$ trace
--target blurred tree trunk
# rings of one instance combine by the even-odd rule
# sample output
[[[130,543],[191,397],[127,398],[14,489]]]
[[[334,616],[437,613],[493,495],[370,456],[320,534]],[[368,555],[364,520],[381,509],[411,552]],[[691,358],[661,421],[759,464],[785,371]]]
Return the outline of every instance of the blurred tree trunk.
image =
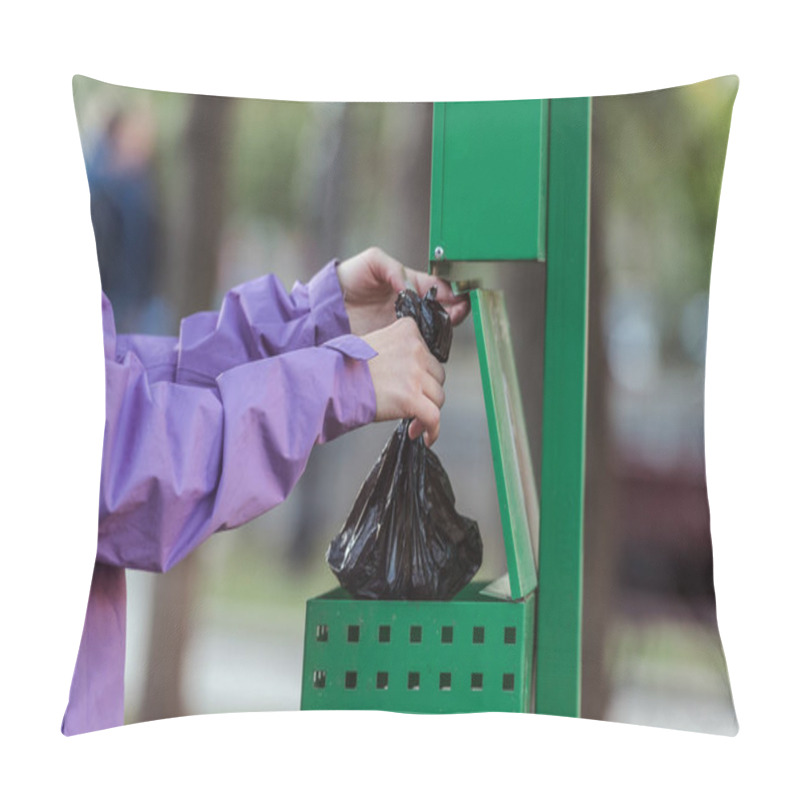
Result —
[[[184,137],[185,169],[180,173],[187,176],[178,212],[177,238],[172,249],[168,280],[168,298],[179,319],[196,311],[209,309],[212,303],[224,220],[226,153],[232,106],[230,98],[197,95],[192,101]],[[193,602],[199,567],[196,552],[192,554],[155,581],[148,648],[146,681],[139,719],[143,721],[181,716],[186,713],[182,691],[183,667],[193,624]]]
[[[380,239],[364,242],[364,246],[376,245],[407,265],[425,270],[427,263],[431,150],[432,108],[430,104],[387,104],[382,105],[381,133],[377,145],[379,172],[375,179],[382,197],[381,208],[390,209],[391,219],[371,219],[375,229],[384,232]],[[359,108],[352,104],[319,107],[315,109],[319,116],[313,123],[320,131],[310,148],[312,163],[306,224],[306,262],[315,270],[333,257],[343,258],[356,254],[343,252],[347,238],[346,233],[353,228],[353,214],[364,212],[350,207],[347,202],[356,160],[361,156],[347,145],[355,139]],[[331,532],[326,494],[325,478],[335,471],[334,452],[324,447],[314,449],[297,490],[303,492],[303,500],[296,505],[297,511],[289,554],[290,564],[296,568],[305,567],[316,538]]]
[[[602,139],[595,134],[592,143],[589,309],[587,385],[587,421],[584,548],[583,646],[582,659],[582,717],[594,719],[604,719],[610,695],[610,678],[606,654],[608,637],[613,623],[617,574],[618,526],[616,519],[616,496],[612,465],[614,455],[611,437],[608,405],[609,377],[605,348],[603,319],[607,285],[608,268],[605,259],[603,200],[607,195],[607,164]],[[603,113],[602,100],[593,102],[593,130],[597,131],[597,115]]]
[[[424,271],[428,268],[429,229],[430,221],[431,159],[433,104],[386,103],[383,108],[384,116],[382,137],[383,167],[380,180],[381,192],[390,199],[383,207],[391,212],[391,218],[379,221],[378,228],[385,233],[381,242],[372,242],[409,267]]]
[[[300,278],[307,280],[329,260],[347,256],[342,251],[344,230],[349,210],[347,202],[351,154],[347,146],[353,124],[353,105],[334,103],[321,103],[314,106],[314,112],[309,123],[312,133],[303,156],[311,160],[307,175],[306,197],[307,201],[303,224],[303,261],[306,272]],[[335,467],[330,460],[332,456],[327,448],[314,448],[302,477],[294,491],[300,495],[299,502],[295,502],[296,515],[293,521],[291,538],[287,555],[289,566],[298,570],[307,566],[315,540],[324,533],[328,522],[328,508],[326,478]]]
[[[347,254],[342,253],[343,233],[349,210],[347,200],[352,155],[348,146],[353,130],[353,105],[340,103],[320,103],[313,106],[313,114],[308,123],[312,132],[303,157],[310,160],[307,177],[305,212],[303,222],[304,261],[306,272],[301,278],[310,279],[316,271],[334,257],[344,258]]]

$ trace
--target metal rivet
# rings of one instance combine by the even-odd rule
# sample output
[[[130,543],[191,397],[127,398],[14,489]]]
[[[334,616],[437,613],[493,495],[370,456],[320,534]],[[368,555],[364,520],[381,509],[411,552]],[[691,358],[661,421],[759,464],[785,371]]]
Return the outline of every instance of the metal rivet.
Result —
[[[443,247],[439,246],[437,246],[434,251],[434,255],[436,259],[442,259],[444,256],[444,251]]]

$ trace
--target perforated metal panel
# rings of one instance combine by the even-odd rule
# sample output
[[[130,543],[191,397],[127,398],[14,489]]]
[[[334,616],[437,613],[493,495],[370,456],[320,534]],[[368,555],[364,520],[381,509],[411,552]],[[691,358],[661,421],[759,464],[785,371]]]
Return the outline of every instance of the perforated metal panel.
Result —
[[[528,711],[530,706],[534,595],[521,602],[510,602],[480,595],[484,583],[473,583],[451,601],[409,601],[353,600],[341,588],[307,602],[302,695],[302,709],[377,709],[423,713],[447,713],[481,711]]]

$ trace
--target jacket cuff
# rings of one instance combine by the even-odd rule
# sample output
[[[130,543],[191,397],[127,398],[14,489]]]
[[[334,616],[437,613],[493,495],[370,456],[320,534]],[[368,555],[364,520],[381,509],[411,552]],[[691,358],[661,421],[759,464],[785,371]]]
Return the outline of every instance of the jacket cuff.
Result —
[[[351,334],[346,334],[326,341],[323,346],[337,351],[348,357],[361,361],[367,361],[379,354],[363,339]]]
[[[319,345],[333,338],[346,334],[350,334],[351,330],[342,292],[337,273],[337,267],[341,261],[334,259],[325,266],[309,281],[308,286],[311,313],[314,323],[314,344]]]

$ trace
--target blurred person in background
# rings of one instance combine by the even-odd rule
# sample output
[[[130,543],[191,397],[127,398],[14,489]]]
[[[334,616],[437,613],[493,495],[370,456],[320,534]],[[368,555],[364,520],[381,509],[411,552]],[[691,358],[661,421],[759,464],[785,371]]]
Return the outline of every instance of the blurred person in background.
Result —
[[[228,292],[219,312],[201,312],[182,319],[178,338],[116,334],[114,312],[106,294],[102,298],[106,383],[106,420],[102,459],[98,545],[85,622],[62,730],[67,735],[123,725],[126,616],[125,568],[165,572],[215,532],[240,526],[283,501],[303,472],[313,446],[373,421],[412,418],[411,438],[422,435],[429,446],[438,438],[445,369],[429,352],[412,318],[395,319],[394,297],[410,283],[421,296],[434,284],[455,325],[468,315],[468,298],[455,296],[447,282],[405,267],[375,247],[343,262],[331,261],[306,284],[297,283],[288,294],[274,276],[262,276]]]
[[[86,160],[86,170],[91,193],[90,207],[103,289],[113,305],[116,325],[121,330],[151,331],[145,316],[155,295],[157,236],[156,196],[153,177],[154,123],[150,113],[143,109],[125,112],[117,111],[110,114]]]

